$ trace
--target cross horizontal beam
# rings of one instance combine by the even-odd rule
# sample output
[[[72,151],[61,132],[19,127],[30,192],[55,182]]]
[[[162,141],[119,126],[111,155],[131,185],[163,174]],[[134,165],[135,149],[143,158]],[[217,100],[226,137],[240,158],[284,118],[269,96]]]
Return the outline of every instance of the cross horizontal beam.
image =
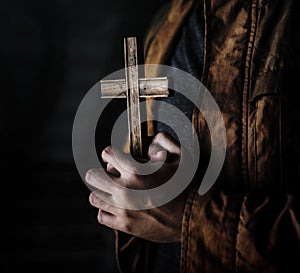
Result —
[[[168,86],[168,77],[160,77],[156,78],[139,78],[139,88],[140,98],[147,98],[151,97],[153,98],[164,97],[168,97],[169,93]],[[101,96],[103,98],[126,98],[127,89],[126,80],[124,79],[116,80],[100,80]]]
[[[139,78],[137,56],[137,44],[136,37],[128,37],[124,39],[124,51],[125,73],[125,79],[111,80],[101,80],[100,82],[101,98],[126,98],[127,104],[128,128],[128,132],[130,151],[133,156],[139,158],[143,158],[142,132],[140,114],[140,98],[144,98],[148,99],[158,97],[166,97],[169,95],[168,86],[168,81],[167,77],[153,78]]]

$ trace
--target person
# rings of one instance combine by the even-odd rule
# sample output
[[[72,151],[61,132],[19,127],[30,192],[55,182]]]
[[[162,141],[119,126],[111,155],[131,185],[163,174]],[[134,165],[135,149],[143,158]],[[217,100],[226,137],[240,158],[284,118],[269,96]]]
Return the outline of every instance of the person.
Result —
[[[226,157],[221,173],[213,187],[204,195],[199,195],[197,190],[201,181],[201,171],[197,174],[190,186],[174,200],[162,206],[146,210],[132,210],[115,207],[105,202],[95,190],[90,196],[90,203],[99,209],[98,218],[100,223],[116,231],[116,250],[119,272],[179,272],[183,273],[206,272],[299,272],[300,242],[300,206],[299,202],[300,184],[299,114],[299,93],[297,89],[297,79],[299,75],[300,25],[298,0],[281,1],[277,0],[175,0],[166,5],[156,17],[145,41],[145,61],[149,64],[165,64],[179,68],[195,76],[207,87],[220,107],[225,124],[227,137]],[[129,172],[131,166],[125,157],[118,162],[114,151],[109,147],[103,151],[102,156],[107,165],[105,172],[115,181],[122,186],[139,190],[167,179],[177,166],[182,149],[169,133],[158,132],[149,148],[149,159],[159,162],[167,151],[167,160],[159,174],[140,176]],[[186,109],[192,120],[200,140],[201,153],[209,154],[210,135],[204,119],[199,110],[191,110],[190,104],[175,97],[171,102]],[[88,170],[86,178],[87,182],[116,199],[124,198],[113,184],[108,184],[103,175],[104,169]],[[126,166],[127,172],[120,165]]]

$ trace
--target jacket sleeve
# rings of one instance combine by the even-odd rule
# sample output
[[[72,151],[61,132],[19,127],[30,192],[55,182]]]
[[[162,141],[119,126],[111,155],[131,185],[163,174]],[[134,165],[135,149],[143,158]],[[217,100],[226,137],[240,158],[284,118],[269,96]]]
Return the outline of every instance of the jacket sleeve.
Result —
[[[280,107],[282,114],[280,129],[280,155],[275,155],[280,157],[282,173],[280,177],[276,177],[277,170],[270,168],[274,155],[271,151],[267,156],[266,151],[260,155],[265,161],[260,170],[268,169],[270,177],[264,176],[260,183],[266,186],[261,189],[243,190],[237,191],[227,190],[219,185],[203,196],[199,196],[197,191],[193,190],[189,195],[185,210],[182,228],[181,272],[191,273],[196,272],[245,272],[250,273],[265,272],[269,273],[278,272],[299,272],[300,243],[300,131],[297,127],[300,123],[300,113],[298,105],[300,100],[300,93],[295,91],[293,87],[300,70],[298,61],[293,69],[286,71],[284,83],[280,91],[282,103]],[[263,108],[262,112],[265,116],[265,120],[260,123],[258,134],[266,134],[261,128],[270,128],[266,125],[272,124],[272,119],[276,119],[276,115],[271,113],[267,116],[271,108]],[[276,137],[270,133],[264,136],[269,143],[273,143],[273,147],[278,148],[274,143]],[[273,81],[279,78],[274,76]],[[264,146],[264,142],[259,144]]]
[[[204,196],[199,196],[196,191],[191,191],[186,205],[182,228],[181,272],[254,272],[298,272],[299,268],[298,260],[300,256],[300,206],[298,197],[290,195],[260,195],[256,193],[247,195],[237,194],[228,194],[224,192],[211,192]]]

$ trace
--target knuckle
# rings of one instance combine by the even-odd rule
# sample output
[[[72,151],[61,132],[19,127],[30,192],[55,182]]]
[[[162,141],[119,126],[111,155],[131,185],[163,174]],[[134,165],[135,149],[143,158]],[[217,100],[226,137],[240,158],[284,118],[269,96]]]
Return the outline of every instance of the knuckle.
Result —
[[[128,210],[124,209],[120,212],[121,216],[121,217],[125,222],[128,221],[129,217],[130,219],[130,214]]]
[[[98,222],[101,224],[103,223],[103,213],[101,209],[99,209],[97,217]]]
[[[102,201],[98,195],[96,191],[95,191],[91,193],[89,197],[89,200],[92,205],[96,205],[97,206],[101,205],[101,201]]]
[[[162,132],[158,132],[156,136],[159,137],[166,137],[167,135],[168,134],[164,131]]]
[[[130,164],[129,168],[128,169],[129,172],[133,179],[136,177],[138,172],[139,172],[139,168],[134,164]]]
[[[99,198],[98,203],[101,208],[108,208],[109,206],[104,202],[106,201],[104,201],[100,199]]]
[[[122,198],[120,198],[124,203],[124,205],[128,205],[130,201],[131,200],[129,191],[126,189],[120,189],[120,197]],[[132,188],[132,185],[126,185],[126,187],[131,188]]]
[[[164,131],[165,132],[159,132],[156,136],[156,140],[158,140],[158,142],[164,140],[168,139],[169,141],[170,137],[169,133]]]
[[[117,185],[114,190],[116,198],[117,197],[119,198],[117,199],[122,199],[124,196],[124,189],[121,187]]]
[[[138,168],[134,162],[127,162],[127,164],[126,165],[122,165],[121,167],[123,170],[124,175],[128,176],[130,178],[134,176],[136,174],[137,174],[139,169]]]
[[[127,233],[132,233],[134,232],[132,223],[128,222],[126,222],[122,224],[122,230]]]
[[[133,233],[134,227],[134,223],[130,214],[130,212],[131,211],[123,209],[119,214],[119,225],[121,230],[127,233]]]

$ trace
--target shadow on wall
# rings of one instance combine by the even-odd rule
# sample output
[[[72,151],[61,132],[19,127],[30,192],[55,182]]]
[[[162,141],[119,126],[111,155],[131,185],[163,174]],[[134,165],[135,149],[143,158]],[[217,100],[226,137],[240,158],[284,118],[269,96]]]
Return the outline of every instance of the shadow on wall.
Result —
[[[32,272],[96,272],[111,273],[116,272],[114,252],[114,237],[113,232],[97,223],[97,210],[88,204],[89,191],[80,178],[73,162],[71,140],[73,120],[78,106],[87,91],[98,81],[105,76],[123,67],[123,37],[132,35],[142,38],[156,10],[168,1],[98,0],[43,0],[9,0],[0,2],[0,26],[1,32],[0,53],[1,63],[0,67],[1,83],[0,117],[1,149],[2,203],[6,210],[4,214],[7,223],[2,241],[0,266],[1,272],[17,272],[28,269]],[[108,132],[99,141],[101,148],[109,144]],[[121,101],[113,106],[120,108],[125,107]],[[111,122],[107,119],[108,128]]]

